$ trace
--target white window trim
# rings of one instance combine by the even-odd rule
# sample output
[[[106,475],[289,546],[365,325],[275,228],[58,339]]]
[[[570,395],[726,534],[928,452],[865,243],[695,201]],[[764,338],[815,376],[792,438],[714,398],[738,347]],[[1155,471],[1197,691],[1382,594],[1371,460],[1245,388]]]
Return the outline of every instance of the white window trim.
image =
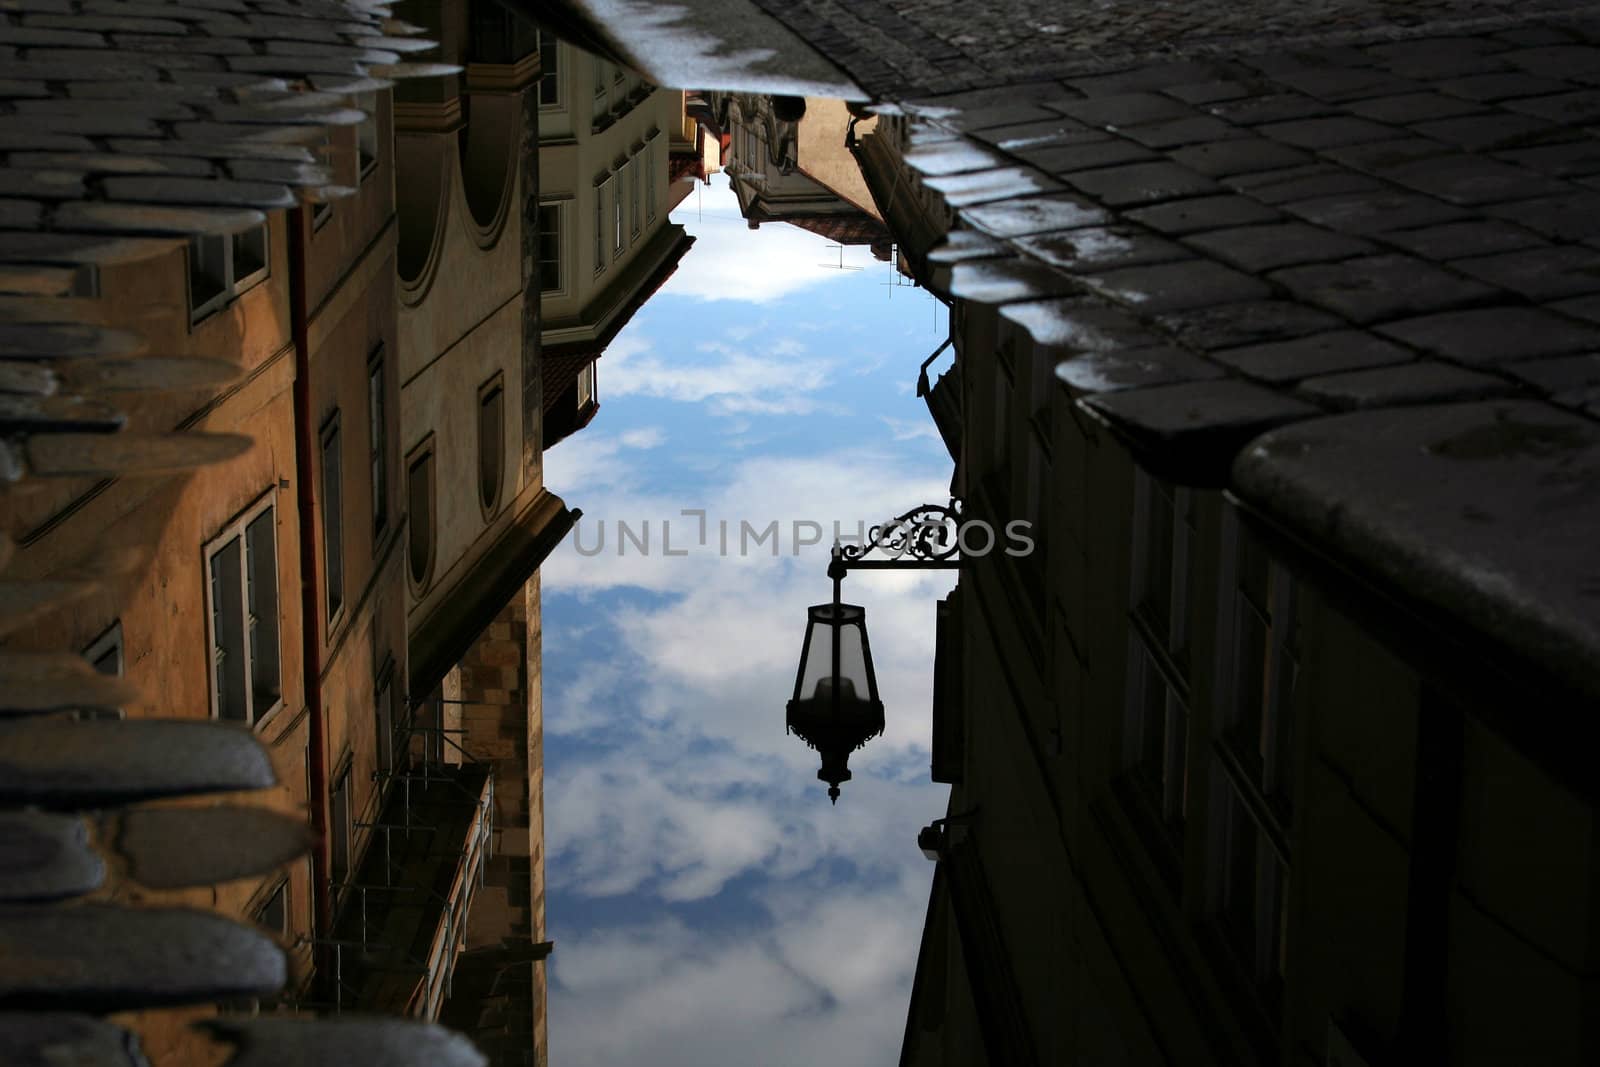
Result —
[[[248,526],[259,516],[275,507],[275,494],[269,490],[202,545],[202,556],[205,617],[209,656],[206,661],[211,719],[220,719],[219,694],[217,690],[215,660],[218,650],[218,636],[215,631],[215,611],[211,568],[214,554],[236,537],[240,544],[241,603],[248,616]],[[248,630],[244,636],[241,647],[244,658],[245,697],[249,704],[249,713],[244,723],[256,729],[284,705],[283,684],[281,572],[274,557],[274,574],[278,588],[273,591],[280,616],[276,630],[279,665],[278,692],[270,706],[262,710],[256,709]],[[277,546],[276,514],[273,516],[273,550],[276,558]]]
[[[83,651],[83,658],[92,664],[110,652],[115,651],[117,664],[116,676],[124,676],[126,671],[125,647],[121,619],[113,623],[90,643]]]
[[[610,174],[596,184],[594,192],[596,198],[595,217],[595,231],[592,251],[595,259],[594,272],[597,276],[605,271],[612,257],[609,253],[608,226],[611,218],[607,210],[607,204],[614,179]]]
[[[612,243],[612,256],[613,260],[622,258],[627,249],[627,234],[625,212],[623,197],[628,174],[631,164],[623,161],[616,169],[611,183],[613,192],[610,202],[610,210],[606,216],[608,240]]]
[[[550,102],[543,101],[543,77],[550,72],[544,69],[541,58],[540,102],[539,107],[541,112],[558,112],[565,109],[568,96],[564,82],[566,73],[570,64],[571,55],[566,44],[557,38],[547,30],[540,30],[540,36],[551,35],[554,46],[553,51],[556,57],[555,76],[553,83],[555,88],[555,99]],[[542,53],[542,42],[540,46]]]
[[[236,233],[221,234],[223,262],[223,285],[221,291],[200,305],[195,306],[192,286],[192,268],[189,263],[194,242],[209,239],[220,235],[206,235],[191,239],[191,243],[185,246],[186,291],[192,327],[229,305],[246,291],[270,275],[272,248],[269,222],[250,228],[240,233],[260,230],[263,235],[263,267],[243,277],[235,277],[233,244]]]
[[[656,174],[654,160],[660,130],[652,130],[648,135],[643,148],[644,156],[645,204],[647,225],[655,222],[658,211],[658,198],[655,180]]]
[[[539,209],[554,208],[558,213],[557,234],[561,284],[557,289],[541,290],[541,296],[553,298],[564,297],[571,293],[570,280],[573,272],[569,268],[569,263],[572,258],[569,251],[573,242],[572,235],[571,207],[573,200],[569,197],[540,200]]]

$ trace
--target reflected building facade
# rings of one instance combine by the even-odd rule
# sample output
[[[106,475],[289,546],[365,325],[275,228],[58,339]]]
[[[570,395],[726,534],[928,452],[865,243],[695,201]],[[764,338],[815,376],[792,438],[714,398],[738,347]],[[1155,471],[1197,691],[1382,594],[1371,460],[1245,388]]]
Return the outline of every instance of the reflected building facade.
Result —
[[[540,338],[544,350],[546,446],[553,445],[588,423],[599,409],[598,360],[620,329],[674,270],[694,240],[666,217],[673,206],[669,157],[688,150],[683,142],[685,93],[654,87],[627,69],[546,33],[541,36],[546,69],[540,87],[539,136],[540,285],[544,318]]]
[[[956,487],[967,519],[1032,522],[1035,551],[968,558],[956,591],[939,606],[931,776],[952,786],[948,814],[919,839],[936,867],[905,1032],[901,1064],[1587,1063],[1595,1040],[1596,805],[1554,722],[1528,727],[1526,707],[1581,707],[1551,674],[1463,654],[1458,621],[1413,613],[1399,583],[1373,583],[1194,472],[1196,460],[1116,431],[1083,404],[1099,367],[1066,325],[1027,329],[1044,321],[1102,331],[1132,326],[1114,313],[1072,299],[1003,308],[957,299],[951,307],[955,362],[929,406],[957,455]],[[859,147],[864,173],[919,280],[948,293],[955,263],[998,253],[982,234],[950,231],[951,212],[903,161],[917,143],[903,119],[885,117]]]

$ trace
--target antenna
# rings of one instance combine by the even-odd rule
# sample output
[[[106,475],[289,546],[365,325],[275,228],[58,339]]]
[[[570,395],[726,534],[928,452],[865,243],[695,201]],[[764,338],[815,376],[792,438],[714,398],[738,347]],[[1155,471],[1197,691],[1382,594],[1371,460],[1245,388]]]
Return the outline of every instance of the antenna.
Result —
[[[846,265],[844,262],[844,254],[845,246],[842,244],[830,244],[824,247],[830,250],[836,249],[839,254],[839,261],[837,264],[829,263],[818,264],[818,266],[827,269],[834,269],[846,271],[862,271],[864,268],[860,266]]]

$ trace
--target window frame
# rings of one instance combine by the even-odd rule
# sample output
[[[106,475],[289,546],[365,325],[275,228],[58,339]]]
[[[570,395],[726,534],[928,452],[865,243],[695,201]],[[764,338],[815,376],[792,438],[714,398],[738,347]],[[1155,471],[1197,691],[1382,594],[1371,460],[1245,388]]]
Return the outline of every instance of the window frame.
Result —
[[[201,546],[201,557],[205,621],[209,655],[207,663],[211,718],[220,721],[239,721],[252,728],[258,728],[284,706],[282,653],[281,574],[278,567],[276,505],[274,491],[269,489],[220,528],[215,535]],[[272,628],[277,679],[271,702],[262,711],[256,708],[257,693],[255,686],[256,655],[251,648],[253,633],[249,603],[250,569],[249,528],[265,514],[271,514],[273,585],[273,599],[276,618]],[[213,571],[216,558],[234,540],[239,542],[240,653],[243,658],[245,714],[242,718],[223,715],[216,666],[219,653],[227,653],[219,645],[219,636],[216,631],[218,608],[215,602],[216,577]]]
[[[411,531],[407,539],[407,576],[415,593],[421,595],[427,591],[432,581],[437,554],[437,530],[436,523],[437,497],[437,471],[438,463],[435,434],[430,433],[407,453],[405,463],[406,483],[407,519]],[[416,468],[425,463],[428,470],[427,514],[419,516],[414,505],[412,490],[412,476]],[[420,520],[427,523],[427,557],[419,570],[415,562],[416,525]]]
[[[480,507],[486,521],[493,518],[500,511],[506,497],[504,485],[507,467],[505,456],[507,436],[505,374],[500,371],[480,385],[477,391],[477,470]],[[485,428],[484,421],[487,403],[498,397],[499,447],[492,450],[494,461],[494,491],[492,496],[485,496],[484,489],[489,480],[486,476],[485,460],[491,452],[485,446]]]
[[[83,650],[82,655],[97,671],[117,677],[125,677],[126,669],[125,646],[122,624],[120,618],[113,622],[90,642]],[[113,652],[116,658],[114,671],[101,671],[98,661]]]
[[[381,132],[379,118],[379,92],[373,91],[357,94],[355,98],[355,107],[364,112],[367,117],[355,127],[358,186],[365,183],[376,171],[382,156],[379,138]],[[367,151],[369,140],[371,151]]]
[[[538,261],[540,265],[540,296],[561,296],[567,293],[567,273],[565,269],[565,246],[567,229],[566,212],[567,201],[561,200],[546,200],[539,203],[541,242],[547,234],[553,234],[555,243],[555,265],[558,284],[549,288],[546,283],[547,273],[543,266],[549,261],[544,255],[544,246],[540,244]],[[553,212],[555,219],[554,229],[548,228],[543,224],[545,211]]]
[[[1287,950],[1288,896],[1292,878],[1292,799],[1281,795],[1285,782],[1293,789],[1282,762],[1295,762],[1295,734],[1280,738],[1278,730],[1293,727],[1293,701],[1298,668],[1296,591],[1293,577],[1242,524],[1234,508],[1227,509],[1222,522],[1219,612],[1216,719],[1212,729],[1209,819],[1204,889],[1206,908],[1232,958],[1244,968],[1254,987],[1271,1002],[1280,989]],[[1261,553],[1268,585],[1265,672],[1270,680],[1263,689],[1256,754],[1245,751],[1238,731],[1242,612],[1259,609],[1244,587],[1240,561],[1248,544]],[[1244,887],[1233,885],[1241,831],[1247,834],[1253,868]],[[1248,931],[1229,916],[1235,910],[1249,913]],[[1248,900],[1233,900],[1235,889],[1248,895]]]
[[[636,242],[641,233],[640,190],[643,145],[635,146],[634,153],[628,164],[629,210],[629,224],[630,242]]]
[[[367,364],[367,398],[369,461],[369,471],[372,511],[372,535],[375,548],[387,528],[389,511],[388,446],[388,431],[387,416],[389,408],[386,351],[384,344],[380,342],[369,354]]]
[[[355,823],[354,802],[351,790],[353,778],[353,757],[347,751],[341,758],[338,771],[330,777],[328,830],[329,864],[328,868],[330,887],[337,899],[339,890],[355,872]],[[342,870],[339,855],[342,850]]]
[[[346,577],[343,522],[344,480],[340,410],[336,407],[323,422],[319,432],[318,511],[322,529],[324,604],[327,627],[327,637],[331,636],[342,616],[346,601],[345,581]]]
[[[230,305],[246,292],[271,276],[272,246],[269,221],[234,233],[204,234],[190,237],[184,247],[186,299],[189,311],[191,329]],[[221,286],[217,292],[197,305],[194,290],[195,257],[209,242],[216,242],[219,247]],[[260,233],[263,265],[245,275],[236,275],[236,242],[246,235],[254,235]]]
[[[624,206],[623,205],[623,188],[626,183],[626,175],[630,165],[625,161],[615,166],[612,184],[611,210],[608,215],[609,225],[608,233],[613,234],[612,259],[620,259],[626,251]]]
[[[288,877],[282,877],[268,890],[259,896],[251,911],[252,921],[258,926],[285,938],[289,937],[293,927],[291,905],[292,896]],[[281,897],[281,922],[276,926],[268,925],[266,913],[274,900]]]
[[[595,198],[593,252],[595,262],[594,274],[598,275],[604,272],[609,264],[611,258],[607,253],[607,200],[613,179],[613,175],[607,174],[595,183],[594,192]]]
[[[541,64],[541,77],[539,89],[539,105],[541,110],[558,110],[564,106],[561,77],[562,71],[561,51],[563,44],[555,34],[548,30],[541,28],[538,32],[538,46]],[[546,62],[545,40],[550,42],[549,54],[555,62]],[[547,100],[545,90],[547,85],[553,87],[552,99]]]
[[[652,130],[647,138],[643,149],[644,155],[644,166],[646,225],[654,223],[658,210],[658,199],[656,186],[654,180],[654,158],[657,138],[660,131]]]

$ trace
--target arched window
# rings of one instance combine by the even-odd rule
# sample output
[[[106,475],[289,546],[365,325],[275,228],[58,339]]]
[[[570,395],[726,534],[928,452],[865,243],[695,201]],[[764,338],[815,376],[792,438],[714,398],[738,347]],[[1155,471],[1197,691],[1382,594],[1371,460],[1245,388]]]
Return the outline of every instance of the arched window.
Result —
[[[408,456],[407,466],[408,518],[409,525],[408,554],[411,580],[419,590],[426,588],[431,575],[435,543],[435,471],[433,439],[431,435]]]
[[[491,517],[498,508],[503,480],[505,443],[503,374],[498,374],[479,388],[478,400],[478,463],[480,502],[486,517]]]

